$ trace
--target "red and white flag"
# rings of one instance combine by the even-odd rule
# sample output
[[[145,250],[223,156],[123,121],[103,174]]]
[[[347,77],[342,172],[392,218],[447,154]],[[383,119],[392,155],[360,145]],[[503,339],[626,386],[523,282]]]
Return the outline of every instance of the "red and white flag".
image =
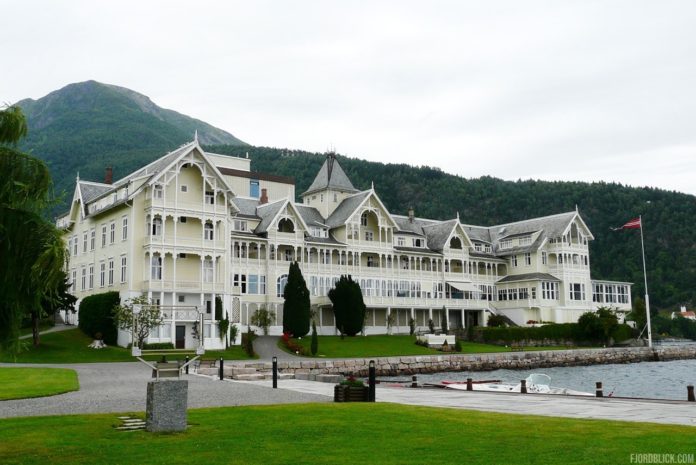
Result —
[[[640,218],[636,218],[629,221],[621,227],[617,228],[613,228],[611,229],[615,231],[625,229],[640,229],[641,227],[641,218],[639,217]]]

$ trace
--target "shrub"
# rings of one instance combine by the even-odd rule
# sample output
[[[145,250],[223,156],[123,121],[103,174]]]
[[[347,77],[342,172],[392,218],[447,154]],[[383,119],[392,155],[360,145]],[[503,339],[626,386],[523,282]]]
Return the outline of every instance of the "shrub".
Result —
[[[441,324],[441,330],[443,334],[447,334],[449,330],[448,325],[447,315],[447,311],[443,306],[443,316]]]
[[[293,340],[291,334],[287,332],[284,332],[282,338],[281,336],[281,341],[283,344],[290,352],[301,355],[307,355],[307,350],[305,347]]]
[[[310,303],[310,294],[298,263],[293,261],[290,265],[287,283],[283,292],[284,301],[283,312],[283,331],[292,333],[296,337],[302,337],[309,333],[310,327],[311,306]]]
[[[114,307],[120,304],[119,292],[109,292],[92,295],[84,298],[81,303],[79,309],[79,321],[78,326],[84,334],[90,337],[94,337],[97,332],[102,332],[104,343],[114,345],[117,343],[117,327],[113,317],[112,311]]]
[[[337,329],[339,329],[342,335],[354,336],[363,330],[366,313],[366,307],[359,284],[352,280],[351,276],[342,275],[334,287],[329,291],[328,295],[332,303],[335,319]]]
[[[457,352],[462,352],[462,346],[459,338],[458,337],[455,341],[454,350]]]
[[[412,337],[415,333],[416,327],[416,323],[414,319],[410,317],[409,322],[409,332]]]
[[[174,349],[174,345],[170,342],[167,342],[163,343],[144,343],[142,349],[147,350],[157,350]]]
[[[432,319],[429,319],[428,321],[428,325],[430,334],[434,334],[435,332],[435,327],[434,323]]]
[[[488,319],[487,327],[506,327],[507,325],[506,319],[501,315],[493,314]]]
[[[254,312],[251,318],[251,324],[261,328],[263,331],[264,335],[268,335],[269,328],[275,321],[275,314],[271,312],[264,306],[263,306]]]
[[[356,378],[352,375],[350,375],[344,380],[340,382],[341,385],[357,387],[361,387],[364,386],[364,382],[362,379]]]
[[[313,321],[312,325],[312,329],[311,350],[311,354],[315,357],[318,351],[318,337],[316,327],[316,325]]]
[[[253,346],[253,341],[255,337],[255,333],[248,327],[247,333],[242,333],[242,346],[249,357],[253,357],[255,354]]]
[[[232,344],[234,344],[235,341],[239,333],[239,327],[233,324],[232,323],[229,327],[229,337]]]

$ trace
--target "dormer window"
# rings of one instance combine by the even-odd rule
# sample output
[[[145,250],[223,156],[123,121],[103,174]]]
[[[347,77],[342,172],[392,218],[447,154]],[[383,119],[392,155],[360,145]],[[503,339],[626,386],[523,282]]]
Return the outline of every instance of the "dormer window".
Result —
[[[530,245],[532,241],[531,238],[531,236],[524,236],[526,237],[521,237],[519,240],[519,245],[522,246],[526,245]]]
[[[405,246],[405,238],[403,237],[398,237],[397,240],[397,245],[401,247]]]
[[[239,220],[235,220],[234,223],[234,230],[243,232],[248,230],[247,229],[247,221]]]
[[[287,218],[284,218],[279,221],[278,226],[278,232],[290,233],[294,233],[295,231],[293,221]]]
[[[474,246],[475,251],[480,252],[484,251],[483,250],[483,245],[480,243],[475,243]]]
[[[500,242],[500,249],[503,250],[512,248],[512,240],[508,239]]]
[[[419,238],[414,238],[412,241],[413,247],[420,248],[424,247],[423,246],[423,240]]]
[[[486,253],[490,253],[492,252],[492,248],[491,245],[485,245],[485,251]]]

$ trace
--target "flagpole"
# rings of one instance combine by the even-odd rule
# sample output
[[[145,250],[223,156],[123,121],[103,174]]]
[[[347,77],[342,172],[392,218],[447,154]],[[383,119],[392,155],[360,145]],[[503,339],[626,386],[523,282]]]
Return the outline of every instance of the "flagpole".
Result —
[[[642,215],[640,215],[639,220],[641,236],[641,245],[643,264],[644,273],[645,295],[646,315],[647,321],[648,337],[648,341],[649,347],[652,347],[651,319],[650,314],[650,307],[648,289],[647,279],[646,264],[644,246],[643,232],[642,223]]]

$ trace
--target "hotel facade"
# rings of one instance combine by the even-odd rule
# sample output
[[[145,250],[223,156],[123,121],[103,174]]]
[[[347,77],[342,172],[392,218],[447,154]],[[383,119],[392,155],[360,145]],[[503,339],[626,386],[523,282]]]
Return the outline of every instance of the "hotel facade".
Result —
[[[108,170],[104,184],[77,179],[70,211],[58,219],[70,256],[67,267],[74,293],[80,300],[88,295],[117,290],[123,300],[145,294],[163,310],[164,324],[151,332],[148,342],[171,342],[178,348],[196,348],[202,341],[207,350],[223,347],[214,312],[218,296],[231,323],[246,328],[256,310],[265,307],[276,316],[270,334],[282,333],[283,293],[291,261],[298,261],[310,293],[313,312],[319,334],[337,334],[328,292],[341,275],[351,275],[361,286],[367,308],[365,334],[408,333],[411,317],[419,330],[427,330],[429,319],[439,328],[445,321],[450,329],[486,324],[489,315],[502,314],[521,326],[538,322],[575,322],[582,313],[604,306],[616,308],[621,316],[631,310],[631,283],[591,279],[588,242],[594,237],[577,211],[489,227],[468,225],[457,214],[447,221],[418,218],[412,208],[406,216],[394,215],[386,209],[374,187],[360,192],[353,186],[334,155],[329,153],[313,183],[297,203],[293,179],[251,171],[250,159],[207,153],[195,139],[114,183]],[[119,345],[130,343],[130,334],[119,332]]]

